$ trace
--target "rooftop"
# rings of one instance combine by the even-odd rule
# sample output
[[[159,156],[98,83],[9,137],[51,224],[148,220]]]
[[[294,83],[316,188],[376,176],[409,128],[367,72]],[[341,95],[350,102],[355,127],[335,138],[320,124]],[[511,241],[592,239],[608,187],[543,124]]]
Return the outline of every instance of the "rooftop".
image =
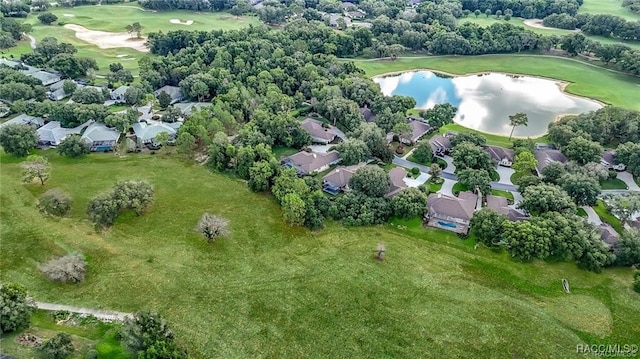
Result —
[[[312,173],[323,167],[340,160],[340,154],[336,151],[332,151],[325,153],[317,153],[302,151],[287,157],[283,161],[283,163],[289,163],[297,167],[305,173],[307,174]]]
[[[459,197],[453,197],[441,194],[442,193],[434,193],[429,195],[427,203],[430,212],[434,212],[443,215],[455,218],[458,218],[466,220],[471,220],[475,210],[478,196],[471,192],[460,192]]]

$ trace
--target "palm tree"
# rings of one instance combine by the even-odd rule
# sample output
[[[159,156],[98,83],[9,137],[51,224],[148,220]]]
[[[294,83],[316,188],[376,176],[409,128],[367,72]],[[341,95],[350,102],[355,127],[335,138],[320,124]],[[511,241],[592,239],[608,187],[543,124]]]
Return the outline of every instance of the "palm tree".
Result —
[[[509,116],[510,124],[512,126],[512,130],[509,137],[509,140],[511,140],[513,132],[514,132],[516,126],[518,126],[522,125],[527,126],[528,124],[528,118],[526,114],[527,113],[525,113],[520,112],[513,115]]]

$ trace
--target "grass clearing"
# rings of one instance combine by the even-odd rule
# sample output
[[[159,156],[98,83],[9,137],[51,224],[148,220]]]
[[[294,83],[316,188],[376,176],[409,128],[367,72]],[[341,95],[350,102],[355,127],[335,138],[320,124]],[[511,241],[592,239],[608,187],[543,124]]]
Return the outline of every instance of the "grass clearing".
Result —
[[[495,23],[509,23],[516,26],[523,27],[538,34],[549,36],[550,35],[556,35],[560,36],[575,33],[571,30],[552,28],[542,28],[530,26],[524,23],[525,19],[521,18],[512,18],[511,20],[507,21],[502,18],[498,19],[493,16],[487,17],[483,14],[477,18],[475,16],[471,16],[457,20],[459,24],[469,22],[477,24],[480,26],[485,27],[489,26]],[[619,44],[627,46],[634,49],[640,49],[640,42],[636,41],[626,41],[602,36],[584,35],[591,40],[597,41],[603,44]],[[640,16],[636,16],[635,20],[640,19]],[[630,14],[634,14],[632,12],[628,11]]]
[[[65,332],[71,335],[73,344],[76,349],[71,358],[85,358],[86,352],[93,348],[98,351],[100,358],[127,358],[130,356],[120,344],[117,338],[119,329],[119,325],[111,323],[103,323],[96,320],[92,320],[86,319],[79,323],[75,324],[69,324],[69,322],[57,322],[53,317],[54,312],[41,310],[36,310],[31,318],[31,324],[29,328],[16,333],[11,333],[3,336],[0,340],[0,345],[2,348],[2,353],[20,358],[29,358],[38,357],[39,353],[37,349],[20,345],[16,339],[23,333],[33,334],[46,340],[54,336],[59,332]]]
[[[577,215],[584,218],[588,218],[588,214],[586,212],[583,208],[578,207],[577,210]]]
[[[636,110],[640,110],[640,103],[637,99],[637,94],[640,88],[640,79],[606,70],[597,66],[588,64],[581,61],[569,58],[528,54],[513,54],[509,55],[453,56],[437,56],[417,58],[403,58],[392,61],[386,61],[355,59],[356,65],[365,71],[368,76],[374,76],[392,72],[397,72],[422,69],[428,69],[447,72],[452,74],[463,75],[472,73],[492,71],[545,77],[568,82],[566,89],[567,93],[593,98],[608,104]]]
[[[631,21],[635,21],[640,20],[640,15],[634,13],[627,8],[622,6],[622,0],[585,0],[581,6],[578,11],[579,13],[602,14],[609,14],[622,17],[626,19]]]
[[[425,352],[437,357],[484,357],[489,352],[498,357],[576,357],[575,343],[628,343],[636,341],[640,320],[640,300],[630,287],[632,272],[626,268],[607,269],[601,275],[584,271],[569,263],[517,263],[505,253],[497,254],[445,231],[423,228],[419,219],[365,228],[346,228],[330,221],[325,230],[317,233],[284,225],[280,209],[270,195],[251,193],[244,182],[225,174],[210,173],[204,167],[161,155],[133,155],[93,154],[78,160],[62,158],[53,151],[44,152],[53,165],[51,180],[43,187],[20,184],[20,160],[0,154],[0,231],[4,259],[0,262],[0,278],[24,284],[37,300],[129,312],[145,309],[157,311],[165,316],[193,358],[228,357],[340,357],[359,358],[382,357],[423,357]],[[106,233],[96,233],[83,217],[88,199],[112,186],[119,179],[147,179],[156,189],[155,205],[142,216],[122,215]],[[44,279],[36,268],[39,262],[73,250],[85,255],[89,263],[86,281],[79,285],[54,284]],[[74,208],[69,219],[43,218],[34,207],[35,197],[52,187],[60,187],[74,196]],[[208,244],[192,230],[201,214],[205,211],[230,218],[232,235],[213,244]],[[601,318],[587,326],[579,315],[566,315],[577,303],[562,291],[561,278],[569,279],[573,294],[584,296],[592,318]],[[386,243],[386,257],[383,263],[373,259],[378,242]],[[398,229],[395,224],[408,225],[406,230]]]
[[[627,184],[623,181],[617,178],[613,178],[615,179],[608,179],[604,181],[600,182],[600,184],[603,190],[624,189],[628,189],[628,188]]]
[[[499,190],[495,189],[492,189],[491,192],[492,195],[497,196],[503,197],[507,198],[509,204],[513,204],[514,202],[514,197],[512,193],[508,191]]]
[[[593,209],[603,222],[610,224],[618,233],[623,233],[623,229],[622,225],[619,220],[608,211],[603,201],[598,199],[596,206],[593,206]]]

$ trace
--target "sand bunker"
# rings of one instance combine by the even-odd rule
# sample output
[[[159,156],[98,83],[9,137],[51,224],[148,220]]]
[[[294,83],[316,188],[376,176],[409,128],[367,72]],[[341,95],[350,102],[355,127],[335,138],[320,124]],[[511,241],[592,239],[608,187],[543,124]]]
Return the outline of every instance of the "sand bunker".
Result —
[[[542,29],[555,30],[559,30],[551,27],[547,27],[543,25],[543,20],[537,19],[527,19],[523,21],[524,24],[531,27]],[[576,29],[574,30],[568,30],[566,31],[580,32],[580,29]]]
[[[188,20],[184,22],[178,19],[169,19],[170,23],[174,24],[191,25],[192,25],[194,21],[192,20]]]
[[[66,13],[62,15],[65,17],[74,17],[76,16],[72,14],[68,14]]]
[[[63,27],[75,31],[76,37],[82,40],[95,45],[102,49],[115,48],[121,48],[126,47],[134,49],[141,52],[148,52],[149,48],[145,44],[146,39],[144,38],[138,39],[125,32],[123,33],[117,33],[101,31],[90,30],[82,26],[73,24],[68,24]]]

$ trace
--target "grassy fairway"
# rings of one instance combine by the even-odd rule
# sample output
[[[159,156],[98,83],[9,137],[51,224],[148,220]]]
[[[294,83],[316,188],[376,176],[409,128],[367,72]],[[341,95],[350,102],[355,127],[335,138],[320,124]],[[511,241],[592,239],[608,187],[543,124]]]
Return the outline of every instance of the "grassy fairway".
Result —
[[[631,21],[640,20],[640,15],[631,12],[628,8],[622,7],[622,0],[584,0],[583,5],[579,9],[578,13],[605,14],[609,14],[619,16]]]
[[[256,17],[238,17],[225,13],[203,13],[184,11],[157,12],[143,11],[139,7],[126,5],[104,5],[102,6],[80,6],[72,8],[52,7],[51,12],[58,16],[58,23],[82,25],[88,29],[112,32],[126,32],[126,26],[137,21],[143,26],[143,36],[151,32],[182,30],[193,31],[197,30],[208,31],[218,29],[228,30],[241,28],[258,22]],[[46,37],[55,37],[60,42],[72,43],[78,50],[78,55],[96,59],[100,68],[97,74],[106,74],[108,70],[108,64],[114,62],[121,62],[124,67],[137,74],[138,70],[138,61],[141,57],[150,55],[128,48],[100,49],[96,46],[76,38],[75,32],[58,25],[43,25],[37,19],[37,13],[29,16],[26,21],[34,26],[31,34],[39,41]],[[23,42],[19,48],[12,48],[4,52],[18,57],[22,53],[31,51],[28,42]],[[193,20],[193,25],[174,24],[169,23],[170,19],[178,19],[182,21]]]
[[[525,24],[523,18],[512,18],[508,22],[514,25],[523,27],[536,33],[543,35],[559,35],[559,36],[573,33],[573,31],[562,29],[548,28],[550,29],[533,27]],[[488,26],[494,23],[503,22],[507,22],[505,19],[496,19],[494,15],[488,18],[483,14],[477,18],[475,16],[471,16],[457,20],[459,23],[472,22],[484,27]],[[640,42],[634,41],[625,41],[599,36],[586,35],[589,39],[597,41],[603,44],[620,44],[628,46],[635,49],[640,49]],[[636,17],[640,19],[640,16]]]
[[[419,69],[432,69],[462,75],[476,72],[493,71],[547,77],[562,80],[570,83],[566,88],[567,92],[578,95],[593,98],[609,104],[639,110],[640,104],[637,97],[640,90],[640,79],[616,73],[572,59],[556,57],[524,54],[520,55],[506,55],[462,56],[439,56],[416,58],[403,58],[392,61],[355,60],[357,65],[361,68],[370,76],[380,75],[385,73]]]
[[[346,228],[332,223],[319,234],[285,226],[276,202],[269,196],[249,192],[242,181],[160,155],[139,155],[118,158],[110,154],[89,156],[79,160],[64,159],[48,151],[53,167],[52,177],[45,187],[21,185],[18,160],[3,154],[0,158],[0,219],[3,259],[0,263],[0,278],[24,284],[38,300],[124,311],[152,309],[164,314],[194,358],[305,357],[339,358],[404,357],[499,357],[574,357],[577,343],[633,343],[640,327],[640,297],[631,290],[631,270],[609,269],[600,274],[586,272],[569,263],[516,263],[506,253],[496,254],[441,230],[423,229],[418,220],[368,228]],[[109,188],[118,179],[148,179],[156,188],[156,201],[152,209],[141,217],[125,214],[105,234],[96,234],[83,218],[89,198]],[[44,280],[35,267],[41,262],[66,252],[80,252],[86,256],[90,265],[86,281],[80,285],[57,285]],[[60,187],[74,195],[75,205],[71,218],[51,219],[42,217],[34,208],[35,197],[51,187]],[[192,231],[200,215],[206,211],[230,218],[233,235],[208,245]],[[378,242],[386,242],[387,254],[384,263],[372,260]],[[573,295],[563,294],[561,278],[569,279]],[[399,224],[408,226],[407,230],[396,229]]]

